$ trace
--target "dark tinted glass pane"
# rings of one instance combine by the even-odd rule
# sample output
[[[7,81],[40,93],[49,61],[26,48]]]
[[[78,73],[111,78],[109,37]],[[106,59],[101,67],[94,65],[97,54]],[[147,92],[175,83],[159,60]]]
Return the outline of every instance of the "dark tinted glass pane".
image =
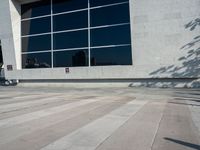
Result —
[[[51,17],[43,17],[45,18],[34,19],[23,21],[21,23],[21,27],[22,35],[36,34],[48,32],[51,32]]]
[[[94,66],[114,65],[132,65],[132,61],[131,46],[122,46],[124,47],[119,47],[105,48],[91,49],[91,65]]]
[[[84,66],[88,66],[88,50],[76,50],[72,51],[62,51],[54,52],[54,67],[67,67]]]
[[[57,15],[53,17],[54,25],[54,31],[68,30],[70,29],[87,28],[88,26],[88,11],[83,11],[79,12],[76,12],[67,14]]]
[[[22,40],[22,52],[29,52],[36,51],[51,50],[51,35],[49,34],[47,35],[36,36],[30,37],[23,37]]]
[[[127,2],[130,0],[90,0],[90,5],[91,7],[103,5],[111,4],[116,3]]]
[[[50,0],[43,0],[41,1],[35,2],[22,5],[21,8],[21,15],[22,19],[26,18],[37,17],[35,16],[49,15],[51,13],[51,9]]]
[[[51,67],[51,52],[46,52],[48,53],[42,53],[26,54],[22,54],[22,68],[47,68]]]
[[[74,10],[87,8],[88,6],[88,0],[53,0],[53,13],[57,13],[62,12]]]
[[[86,30],[82,30],[84,31],[76,31],[72,32],[58,33],[54,34],[54,49],[64,49],[73,48],[84,47],[88,47],[88,31]]]
[[[112,45],[125,44],[129,44],[131,43],[130,36],[130,25],[124,25],[122,26],[109,27],[105,28],[93,29],[91,31],[91,45],[94,46]]]
[[[1,69],[3,63],[2,48],[1,48],[1,43],[0,43],[0,69]],[[1,42],[1,41],[0,41]]]
[[[96,9],[92,9],[91,12],[91,26],[95,26],[106,25],[114,24],[125,23],[130,22],[129,15],[129,6],[127,2],[126,4],[118,5],[107,7],[100,8]]]

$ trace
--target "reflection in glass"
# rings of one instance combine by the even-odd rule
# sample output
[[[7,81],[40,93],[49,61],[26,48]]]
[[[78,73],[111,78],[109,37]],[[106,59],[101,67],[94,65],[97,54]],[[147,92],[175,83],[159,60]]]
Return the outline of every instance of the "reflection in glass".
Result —
[[[51,17],[42,17],[44,18],[34,19],[23,21],[21,23],[21,29],[22,35],[38,34],[42,33],[51,32]]]
[[[129,13],[129,5],[128,3],[124,3],[126,4],[117,5],[106,7],[99,8],[97,9],[93,9],[89,12],[91,12],[91,24],[92,28],[94,26],[108,25],[115,24],[125,23],[130,22]]]
[[[105,5],[111,4],[124,2],[128,2],[130,0],[90,0],[90,3],[91,7]]]
[[[44,35],[29,37],[23,37],[22,40],[22,52],[29,52],[38,51],[51,50],[51,36],[49,33],[48,35]]]
[[[51,0],[42,0],[33,3],[23,4],[21,8],[22,18],[21,24],[22,42],[22,68],[44,68],[53,66],[54,67],[65,67],[88,66],[89,64],[88,59],[92,66],[117,65],[131,65],[132,63],[130,28],[129,4],[129,0],[89,0],[91,8],[88,14],[88,0],[53,0],[53,18],[52,23],[53,31],[51,32],[51,17],[42,15],[51,15],[51,6],[50,4]],[[89,58],[88,49],[89,44],[91,49],[91,57]],[[26,19],[31,17],[39,17],[32,19]],[[53,57],[52,59],[51,52],[53,48]],[[36,36],[31,34],[41,34]],[[88,30],[88,26],[92,27]],[[104,7],[95,7],[97,6],[102,6]],[[51,38],[51,34],[54,36]],[[55,62],[52,65],[51,62]],[[110,5],[108,6],[103,6],[104,5]],[[90,33],[90,36],[87,34]],[[77,31],[70,31],[75,30]],[[124,46],[129,45],[131,46]]]
[[[91,66],[98,66],[115,65],[132,65],[132,61],[131,46],[121,46],[119,47],[101,48],[91,49]]]
[[[84,49],[86,50],[81,50],[65,51],[60,51],[54,52],[54,67],[69,67],[84,66],[88,66],[88,50]]]
[[[3,58],[2,53],[1,40],[0,43],[0,70],[3,64]]]
[[[79,12],[70,13],[68,14],[56,15],[53,17],[54,27],[54,31],[59,31],[73,29],[83,28],[87,28],[88,26],[88,11],[81,11]]]
[[[53,0],[53,13],[58,13],[66,11],[70,11],[74,10],[83,9],[88,7],[88,0]]]
[[[131,43],[130,36],[130,25],[124,25],[122,26],[106,27],[107,28],[92,29],[91,32],[91,45],[94,46],[112,45],[126,44],[130,44]]]
[[[41,0],[43,1],[39,1],[31,3],[21,5],[21,15],[22,19],[34,17],[39,16],[46,15],[50,15],[51,13],[51,1],[49,0]]]
[[[86,30],[81,30],[83,31],[66,32],[62,33],[58,33],[54,34],[54,49],[64,49],[75,48],[84,47],[88,47],[88,31]]]
[[[22,54],[22,68],[28,68],[26,69],[37,68],[50,68],[51,66],[51,52],[45,52],[47,53],[42,53],[26,54]]]

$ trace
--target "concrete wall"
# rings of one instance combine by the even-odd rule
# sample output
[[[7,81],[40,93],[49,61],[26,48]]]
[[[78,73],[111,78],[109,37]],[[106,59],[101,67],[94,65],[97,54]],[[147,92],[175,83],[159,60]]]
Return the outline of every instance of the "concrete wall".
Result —
[[[16,49],[14,43],[13,28],[11,20],[10,2],[9,0],[1,0],[0,3],[0,37],[2,45],[2,51],[4,63],[4,67],[5,69],[7,65],[12,65],[14,70],[18,69],[17,68],[16,51],[15,51]],[[5,72],[5,76],[9,78],[9,74],[6,69]]]
[[[130,0],[131,30],[132,42],[133,66],[115,66],[93,67],[80,67],[70,68],[70,72],[66,74],[65,72],[65,68],[32,69],[24,70],[21,69],[20,36],[20,26],[19,1],[11,0],[0,0],[0,38],[2,41],[3,54],[5,66],[12,64],[14,71],[5,71],[7,79],[127,79],[150,78],[200,78],[200,0]]]

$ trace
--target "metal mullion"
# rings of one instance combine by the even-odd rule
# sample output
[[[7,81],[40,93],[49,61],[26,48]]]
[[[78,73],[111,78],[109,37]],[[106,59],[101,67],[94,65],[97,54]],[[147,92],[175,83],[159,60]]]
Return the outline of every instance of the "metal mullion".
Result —
[[[54,64],[53,57],[53,45],[54,47],[53,42],[53,0],[51,0],[51,61],[52,65],[51,63],[51,68],[53,68],[53,62]]]
[[[128,1],[124,2],[110,4],[103,5],[91,7],[90,9],[95,9],[107,7],[120,5],[127,4],[130,2]]]
[[[61,51],[74,51],[87,49],[89,47],[80,47],[76,48],[72,48],[62,49],[58,49],[54,50],[54,52]]]
[[[128,25],[130,25],[129,21],[128,23],[121,23],[117,24],[103,25],[99,26],[89,27],[92,29],[96,29],[103,28],[114,27]]]
[[[114,45],[108,45],[98,46],[90,47],[96,49],[103,48],[107,48],[120,47],[131,46],[131,44],[118,44]]]
[[[53,14],[53,16],[61,15],[65,14],[69,14],[79,12],[88,10],[88,8],[83,8],[85,9],[79,9],[70,11],[66,11],[58,13]]]
[[[38,36],[47,35],[51,34],[51,32],[47,32],[45,33],[31,34],[24,35],[20,36],[23,38],[28,37],[33,37]]]
[[[91,45],[90,41],[91,43],[90,38],[90,0],[88,0],[88,62],[89,68],[91,66],[90,57],[91,57],[90,52],[91,48],[90,50]]]
[[[32,54],[43,53],[47,53],[52,51],[50,50],[45,50],[41,51],[37,51],[27,52],[22,52],[22,54]]]
[[[50,13],[49,15],[45,15],[33,17],[21,19],[21,21],[25,21],[37,19],[48,17],[52,16],[51,15]]]
[[[64,30],[52,32],[55,33],[61,33],[74,32],[79,31],[88,30],[88,28],[77,28],[79,29],[74,29]]]

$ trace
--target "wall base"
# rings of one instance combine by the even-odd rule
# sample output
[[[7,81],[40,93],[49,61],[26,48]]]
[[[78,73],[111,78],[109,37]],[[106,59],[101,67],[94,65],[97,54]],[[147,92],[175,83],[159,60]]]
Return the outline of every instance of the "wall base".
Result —
[[[200,79],[196,78],[192,78],[172,79],[167,78],[165,79],[112,79],[114,80],[108,79],[103,79],[99,80],[95,79],[83,80],[55,80],[20,80],[18,86],[27,87],[60,87],[79,88],[93,88],[112,87],[149,87],[168,88],[200,88]]]

